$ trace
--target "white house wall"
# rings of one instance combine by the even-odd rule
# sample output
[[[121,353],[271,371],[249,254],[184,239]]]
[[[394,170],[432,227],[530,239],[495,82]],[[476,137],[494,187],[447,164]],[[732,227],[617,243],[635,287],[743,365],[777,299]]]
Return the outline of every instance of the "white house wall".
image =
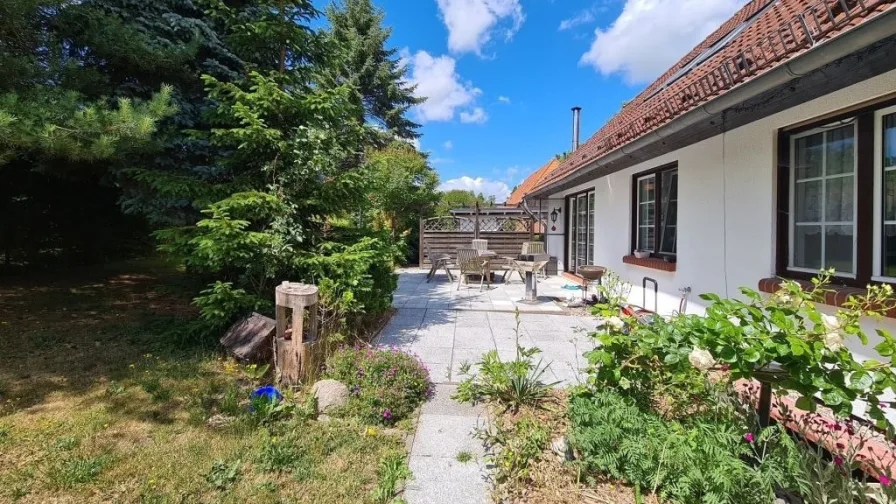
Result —
[[[896,71],[892,71],[828,95],[610,175],[551,196],[555,199],[591,188],[595,188],[595,263],[611,268],[633,285],[630,301],[642,305],[641,278],[650,276],[659,282],[658,310],[665,315],[679,310],[680,288],[692,287],[687,312],[702,314],[706,307],[696,294],[710,292],[736,297],[740,285],[756,289],[759,280],[775,274],[776,182],[777,133],[779,129],[819,117],[896,91]],[[668,272],[622,263],[623,256],[630,254],[631,235],[632,175],[677,161],[679,178],[677,271]],[[563,259],[563,241],[548,239],[549,253]],[[653,309],[652,289],[648,290],[647,307]],[[884,327],[896,331],[896,324],[889,320],[883,323]],[[861,356],[868,350],[856,348]]]

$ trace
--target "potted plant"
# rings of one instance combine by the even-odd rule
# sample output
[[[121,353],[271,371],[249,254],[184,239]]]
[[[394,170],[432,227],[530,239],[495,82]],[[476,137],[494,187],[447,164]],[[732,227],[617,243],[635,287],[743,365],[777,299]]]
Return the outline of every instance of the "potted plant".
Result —
[[[639,259],[643,259],[651,257],[650,256],[650,252],[645,250],[638,249],[633,252],[635,257]]]

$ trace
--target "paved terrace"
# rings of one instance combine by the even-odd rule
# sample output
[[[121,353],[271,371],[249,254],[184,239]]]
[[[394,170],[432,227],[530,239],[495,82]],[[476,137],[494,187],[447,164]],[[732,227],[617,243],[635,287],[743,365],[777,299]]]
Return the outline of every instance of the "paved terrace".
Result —
[[[489,504],[489,475],[481,445],[472,435],[474,430],[488,423],[482,408],[457,403],[451,397],[456,390],[456,384],[465,377],[459,372],[464,363],[475,364],[488,350],[496,350],[502,359],[514,359],[518,341],[524,347],[539,347],[544,365],[549,366],[543,380],[565,386],[577,383],[581,379],[580,369],[586,364],[581,354],[593,345],[586,332],[596,326],[593,318],[566,315],[554,299],[581,295],[580,291],[563,289],[564,280],[555,276],[539,282],[539,301],[531,304],[520,302],[524,293],[524,285],[518,276],[506,283],[498,282],[480,293],[478,283],[459,288],[440,271],[430,284],[426,282],[427,270],[407,269],[399,272],[399,285],[393,300],[397,311],[378,338],[378,345],[397,347],[415,354],[426,364],[436,385],[436,396],[423,406],[412,445],[409,464],[415,478],[407,484],[405,495],[408,504]],[[461,451],[474,455],[474,460],[466,463],[459,462],[456,457]],[[518,328],[514,311],[520,311]]]
[[[496,282],[490,289],[480,292],[478,284],[460,288],[441,271],[430,283],[425,282],[427,270],[408,269],[400,271],[398,289],[393,300],[397,311],[377,339],[381,346],[394,346],[416,354],[429,368],[433,380],[437,383],[435,397],[422,406],[408,464],[415,477],[408,483],[404,496],[409,504],[489,504],[489,472],[483,460],[485,455],[480,442],[473,437],[473,432],[487,423],[483,408],[456,403],[451,397],[456,390],[456,383],[464,379],[459,370],[464,363],[475,364],[487,350],[496,350],[502,359],[514,359],[518,340],[523,347],[539,347],[544,364],[549,367],[543,379],[564,386],[577,383],[581,377],[579,370],[586,364],[581,354],[593,345],[586,332],[595,326],[594,318],[565,315],[562,308],[552,298],[566,299],[569,295],[580,296],[580,291],[563,289],[564,280],[555,276],[539,282],[540,301],[534,304],[520,303],[524,293],[523,282],[517,277],[507,283]],[[456,459],[461,451],[473,455],[474,460],[464,463]],[[514,312],[520,310],[518,331]]]

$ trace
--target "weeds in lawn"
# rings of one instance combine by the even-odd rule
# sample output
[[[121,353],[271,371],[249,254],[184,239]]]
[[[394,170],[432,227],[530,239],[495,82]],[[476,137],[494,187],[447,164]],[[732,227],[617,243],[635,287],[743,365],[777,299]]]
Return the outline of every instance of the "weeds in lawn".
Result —
[[[401,483],[411,477],[410,469],[408,468],[406,456],[402,453],[390,453],[382,458],[379,465],[379,480],[378,485],[373,494],[373,501],[377,504],[386,504],[392,501],[396,496]]]
[[[228,490],[242,475],[242,461],[238,459],[230,464],[222,460],[216,460],[213,464],[211,469],[206,476],[206,481],[212,485],[216,489],[220,491]]]
[[[95,480],[106,464],[105,457],[95,457],[97,458],[70,459],[62,460],[51,473],[51,479],[59,486],[63,488],[70,488],[77,485],[89,483]]]
[[[463,363],[460,370],[461,374],[469,377],[459,384],[454,397],[457,401],[474,403],[484,400],[500,404],[508,411],[517,412],[523,406],[541,407],[549,398],[551,389],[557,382],[546,383],[544,379],[549,368],[540,360],[536,362],[534,358],[541,351],[536,348],[523,348],[519,343],[520,327],[520,316],[518,310],[515,315],[516,321],[516,354],[514,360],[502,361],[495,349],[485,353],[478,364],[479,372],[472,376],[470,363]]]

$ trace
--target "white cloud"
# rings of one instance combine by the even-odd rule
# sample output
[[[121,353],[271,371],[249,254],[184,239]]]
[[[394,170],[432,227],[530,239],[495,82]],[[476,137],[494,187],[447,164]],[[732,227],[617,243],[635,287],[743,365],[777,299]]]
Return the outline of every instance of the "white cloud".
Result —
[[[649,82],[666,70],[735,13],[747,0],[627,0],[622,12],[609,28],[596,30],[594,40],[589,50],[581,57],[580,64],[592,66],[605,76],[618,73],[630,84]]]
[[[492,39],[494,30],[502,30],[505,38],[509,40],[520,29],[525,17],[519,0],[437,0],[442,19],[449,32],[448,46],[451,51],[458,53],[471,52],[481,55],[482,48]]]
[[[415,107],[416,119],[422,123],[437,121],[449,121],[454,118],[457,110],[471,107],[482,91],[474,86],[469,82],[462,82],[456,71],[456,61],[451,57],[446,55],[434,57],[425,51],[419,51],[412,55],[406,49],[401,52],[403,62],[408,70],[408,82],[416,87],[414,93],[418,97],[426,98],[425,102]]]
[[[488,120],[488,116],[482,107],[476,107],[470,111],[462,111],[460,114],[460,118],[461,122],[466,123],[470,123],[483,124]]]
[[[480,177],[474,178],[467,176],[461,176],[460,178],[452,179],[446,181],[439,186],[439,190],[444,191],[455,189],[470,190],[477,194],[481,193],[487,196],[494,196],[496,201],[501,202],[505,201],[511,194],[510,188],[505,182],[487,179]]]
[[[591,23],[595,20],[594,14],[591,9],[586,9],[575,16],[571,18],[562,20],[558,29],[562,31],[570,29],[580,25]]]
[[[498,97],[498,101],[502,103],[509,104],[511,103],[511,99],[508,97],[503,95]]]
[[[453,142],[449,140],[443,143],[443,147],[445,151],[450,150],[453,148]]]

